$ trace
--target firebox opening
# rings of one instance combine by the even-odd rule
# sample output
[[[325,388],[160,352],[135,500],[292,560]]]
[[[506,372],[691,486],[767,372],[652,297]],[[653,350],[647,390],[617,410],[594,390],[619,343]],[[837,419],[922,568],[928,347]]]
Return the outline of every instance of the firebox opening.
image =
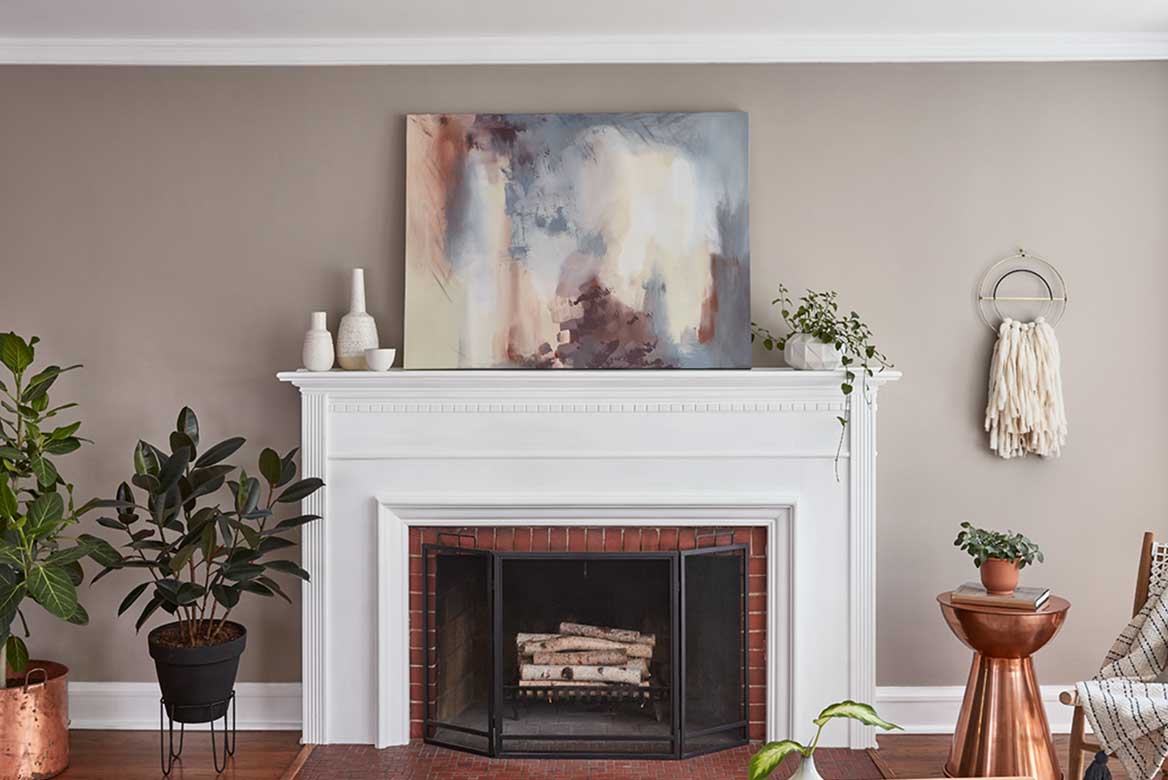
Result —
[[[520,753],[583,752],[671,754],[673,747],[673,614],[671,593],[675,555],[561,556],[502,557],[501,566],[502,610],[501,661],[504,705],[500,725],[503,751]],[[533,635],[546,635],[551,639],[530,641]],[[595,634],[573,638],[571,631]],[[613,640],[614,635],[631,641]]]
[[[429,742],[490,755],[567,757],[590,756],[676,758],[743,744],[747,739],[746,545],[733,545],[683,551],[627,553],[519,553],[424,545],[423,550],[424,593],[425,739]]]

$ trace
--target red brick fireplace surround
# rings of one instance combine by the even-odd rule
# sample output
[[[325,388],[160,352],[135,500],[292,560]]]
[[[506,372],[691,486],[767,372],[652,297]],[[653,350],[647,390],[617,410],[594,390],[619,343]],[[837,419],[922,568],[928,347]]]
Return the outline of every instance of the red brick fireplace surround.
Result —
[[[619,526],[575,527],[515,526],[511,527],[409,528],[410,557],[410,733],[412,738],[421,738],[423,730],[423,641],[422,620],[423,578],[422,544],[440,544],[494,551],[541,552],[645,552],[684,550],[735,543],[748,545],[749,576],[748,615],[749,737],[753,739],[765,739],[766,687],[766,529],[762,527],[715,528],[711,527],[623,527]]]

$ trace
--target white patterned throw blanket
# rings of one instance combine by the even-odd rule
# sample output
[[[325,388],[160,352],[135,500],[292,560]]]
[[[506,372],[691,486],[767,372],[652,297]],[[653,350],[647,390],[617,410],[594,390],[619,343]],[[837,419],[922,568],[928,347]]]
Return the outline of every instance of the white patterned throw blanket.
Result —
[[[1152,584],[1153,589],[1144,606],[1125,628],[1108,653],[1101,669],[1094,678],[1076,685],[1076,693],[1095,734],[1104,750],[1119,757],[1132,780],[1151,780],[1168,756],[1168,617],[1168,578]]]

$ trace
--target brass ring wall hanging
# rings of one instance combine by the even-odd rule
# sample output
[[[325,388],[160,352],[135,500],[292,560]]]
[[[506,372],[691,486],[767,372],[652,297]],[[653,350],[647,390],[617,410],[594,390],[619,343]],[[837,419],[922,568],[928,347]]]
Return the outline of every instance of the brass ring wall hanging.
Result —
[[[976,289],[976,301],[980,317],[995,333],[1004,319],[1035,320],[1041,317],[1053,327],[1060,321],[1065,311],[1068,300],[1066,283],[1059,271],[1048,261],[1020,248],[1017,253],[995,262],[983,275]]]

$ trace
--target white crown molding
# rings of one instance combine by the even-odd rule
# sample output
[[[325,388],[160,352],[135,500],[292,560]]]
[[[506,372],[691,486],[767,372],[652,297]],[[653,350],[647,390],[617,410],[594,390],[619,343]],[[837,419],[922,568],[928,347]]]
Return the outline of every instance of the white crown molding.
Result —
[[[72,729],[157,730],[160,724],[160,688],[155,682],[70,682],[68,686],[70,725]],[[301,683],[236,683],[237,729],[242,730],[278,730],[297,731],[301,729]]]
[[[893,33],[889,34],[751,34],[496,36],[370,38],[59,38],[0,37],[0,64],[145,65],[253,65],[260,66],[616,63],[833,63],[1147,60],[1168,60],[1168,33]]]

